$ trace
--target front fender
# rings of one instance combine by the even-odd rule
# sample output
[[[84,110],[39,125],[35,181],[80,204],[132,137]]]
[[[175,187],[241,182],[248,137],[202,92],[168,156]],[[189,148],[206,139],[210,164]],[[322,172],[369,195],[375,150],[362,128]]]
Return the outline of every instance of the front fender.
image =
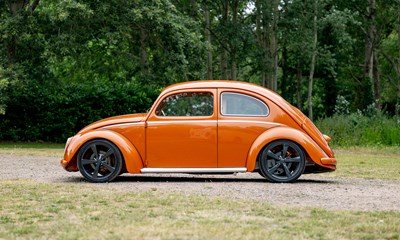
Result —
[[[78,134],[73,137],[69,142],[66,147],[64,157],[61,161],[61,165],[68,171],[78,171],[77,162],[77,156],[78,152],[82,145],[91,140],[96,139],[105,139],[115,144],[121,152],[123,156],[125,163],[126,168],[129,173],[140,173],[140,171],[143,167],[143,162],[141,157],[134,145],[124,136],[116,132],[109,130],[103,130],[90,131],[83,134]]]
[[[251,147],[247,158],[247,162],[246,166],[248,171],[250,172],[254,171],[256,164],[258,156],[262,149],[268,144],[274,141],[283,139],[292,141],[298,144],[305,150],[305,154],[309,156],[310,160],[321,166],[328,168],[334,169],[336,166],[324,164],[320,161],[330,157],[317,145],[313,139],[303,132],[296,129],[284,126],[279,126],[268,130],[262,133],[253,143]]]

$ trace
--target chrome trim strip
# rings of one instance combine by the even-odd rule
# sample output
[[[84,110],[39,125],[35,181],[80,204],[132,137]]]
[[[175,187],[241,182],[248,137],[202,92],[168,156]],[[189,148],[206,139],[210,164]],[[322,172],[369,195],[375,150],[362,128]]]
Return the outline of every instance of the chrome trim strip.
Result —
[[[268,117],[268,115],[258,115],[242,114],[223,114],[221,113],[222,116],[231,117]]]
[[[205,124],[224,123],[248,123],[267,124],[272,125],[281,126],[282,124],[271,122],[258,121],[246,120],[173,120],[169,121],[147,121],[148,125],[155,125],[174,124],[194,124],[192,123],[201,124]]]
[[[217,124],[218,121],[216,120],[175,120],[167,121],[163,120],[165,121],[149,121],[146,123],[150,126],[151,125],[157,125],[174,124]]]
[[[132,123],[118,123],[102,127],[102,129],[106,129],[114,127],[121,127],[128,126],[139,125],[143,125],[144,127],[145,123],[146,122],[134,122]]]
[[[244,168],[143,168],[141,169],[141,173],[230,173],[243,172],[247,172],[247,168],[242,167]]]
[[[273,122],[261,121],[244,120],[218,120],[219,123],[249,123],[266,124],[280,126],[282,126],[282,124]]]
[[[192,123],[201,124],[215,124],[219,122],[222,123],[248,123],[267,124],[279,126],[283,124],[271,122],[258,121],[246,120],[175,120],[167,121],[169,120],[165,120],[163,121],[148,121],[147,124],[150,125],[155,125],[176,124],[194,124]],[[106,129],[114,127],[132,126],[137,125],[145,125],[145,122],[135,122],[131,123],[119,123],[102,127],[102,129]]]

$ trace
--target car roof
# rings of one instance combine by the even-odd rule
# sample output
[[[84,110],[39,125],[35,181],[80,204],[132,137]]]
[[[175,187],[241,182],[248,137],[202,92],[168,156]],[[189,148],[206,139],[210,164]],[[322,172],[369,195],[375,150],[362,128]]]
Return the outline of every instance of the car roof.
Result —
[[[273,99],[277,101],[283,100],[286,102],[281,96],[270,90],[261,86],[254,84],[246,82],[237,81],[231,80],[200,80],[196,81],[191,81],[174,84],[168,87],[163,90],[164,93],[179,90],[191,89],[196,88],[229,88],[240,89],[258,93],[260,93],[268,98],[272,100]]]
[[[295,108],[278,94],[271,90],[261,86],[252,83],[230,80],[198,80],[196,81],[191,81],[174,84],[166,88],[162,91],[164,94],[170,92],[178,90],[192,89],[196,89],[214,88],[225,88],[238,89],[245,90],[260,94],[276,104],[296,121],[300,124],[304,121],[305,115],[299,110]]]

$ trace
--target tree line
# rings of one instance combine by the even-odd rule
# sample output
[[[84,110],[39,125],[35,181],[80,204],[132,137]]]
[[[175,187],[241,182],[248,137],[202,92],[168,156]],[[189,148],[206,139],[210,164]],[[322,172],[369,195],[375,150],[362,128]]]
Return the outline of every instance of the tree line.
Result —
[[[0,2],[0,116],[3,134],[0,139],[42,139],[39,133],[49,125],[55,126],[75,112],[79,119],[69,120],[69,130],[74,131],[84,123],[111,115],[146,110],[162,88],[173,83],[198,79],[228,79],[252,82],[274,90],[313,119],[329,117],[335,113],[354,112],[372,107],[379,111],[384,111],[391,115],[400,115],[400,0],[350,0],[346,1],[324,0],[149,0],[142,0],[5,0]],[[22,138],[20,129],[28,122],[35,126],[46,123],[32,133],[32,137]],[[126,100],[125,110],[115,106],[122,98]],[[57,133],[67,126],[59,126]],[[121,96],[128,93],[131,98]],[[51,116],[59,114],[60,119]]]

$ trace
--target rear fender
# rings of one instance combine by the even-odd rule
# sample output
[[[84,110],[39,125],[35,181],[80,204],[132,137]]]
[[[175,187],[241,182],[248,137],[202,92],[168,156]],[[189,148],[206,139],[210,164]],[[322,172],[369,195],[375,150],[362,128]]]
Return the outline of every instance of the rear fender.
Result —
[[[294,142],[298,144],[305,150],[305,154],[310,157],[310,160],[321,166],[330,168],[333,166],[327,166],[321,163],[321,158],[328,158],[327,154],[306,134],[296,129],[288,127],[283,126],[279,126],[268,130],[262,133],[253,143],[250,149],[247,159],[247,170],[250,172],[254,171],[259,154],[264,147],[270,143],[277,140],[289,140]]]
[[[98,139],[104,139],[109,141],[115,144],[121,152],[123,156],[125,163],[126,168],[129,173],[140,173],[140,171],[143,167],[143,162],[141,157],[137,150],[134,146],[127,138],[120,134],[116,132],[108,130],[98,130],[76,135],[71,140],[69,145],[67,145],[64,157],[68,162],[65,167],[68,171],[77,171],[77,156],[78,152],[82,145],[91,140]]]

